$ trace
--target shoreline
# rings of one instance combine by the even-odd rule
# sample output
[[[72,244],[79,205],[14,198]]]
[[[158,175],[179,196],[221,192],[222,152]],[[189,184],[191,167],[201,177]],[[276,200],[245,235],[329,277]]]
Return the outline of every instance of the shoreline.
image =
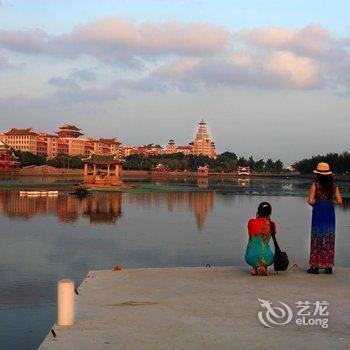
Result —
[[[314,179],[314,174],[286,173],[253,173],[249,176],[245,175],[241,176],[234,173],[216,173],[212,172],[205,176],[200,175],[196,172],[182,172],[152,173],[146,170],[123,170],[122,178],[127,179],[141,179],[139,178],[148,179],[158,179],[156,178],[166,179],[183,178],[208,179],[212,178],[217,179],[238,179],[247,180],[251,179],[272,178],[291,179],[289,178],[304,179]],[[60,177],[83,178],[83,169],[77,169],[54,168],[48,169],[29,169],[23,168],[18,172],[9,174],[0,172],[0,179],[7,178],[25,178],[40,177],[44,178],[55,177]],[[335,175],[336,181],[346,182],[350,182],[350,175]]]

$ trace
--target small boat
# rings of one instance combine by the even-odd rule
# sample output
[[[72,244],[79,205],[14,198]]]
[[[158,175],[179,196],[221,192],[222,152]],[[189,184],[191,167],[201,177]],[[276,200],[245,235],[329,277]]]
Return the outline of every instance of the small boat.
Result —
[[[57,191],[19,191],[20,196],[40,197],[53,196],[58,196],[59,192]]]

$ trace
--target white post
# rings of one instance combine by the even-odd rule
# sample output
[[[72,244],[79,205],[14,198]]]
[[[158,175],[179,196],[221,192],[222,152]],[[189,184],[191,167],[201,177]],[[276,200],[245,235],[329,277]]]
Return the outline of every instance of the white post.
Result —
[[[60,326],[68,326],[74,324],[74,296],[75,290],[74,285],[74,281],[67,279],[63,279],[58,282],[58,290],[57,288],[58,296],[58,310],[57,308],[58,313],[57,324]]]

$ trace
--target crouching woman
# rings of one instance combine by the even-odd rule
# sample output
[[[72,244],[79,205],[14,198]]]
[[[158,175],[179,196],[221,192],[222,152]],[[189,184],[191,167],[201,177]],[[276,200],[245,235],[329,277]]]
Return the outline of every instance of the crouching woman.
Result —
[[[272,210],[271,205],[267,202],[263,202],[259,205],[256,217],[249,220],[248,225],[248,231],[249,239],[245,255],[245,261],[252,267],[251,274],[254,275],[268,275],[267,267],[273,264],[274,255],[271,250],[270,245],[271,234],[276,234],[276,229],[275,224],[270,219]]]

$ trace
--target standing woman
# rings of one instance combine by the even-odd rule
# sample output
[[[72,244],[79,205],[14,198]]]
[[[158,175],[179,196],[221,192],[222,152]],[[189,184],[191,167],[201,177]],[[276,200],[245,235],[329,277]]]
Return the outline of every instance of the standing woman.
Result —
[[[313,207],[312,216],[311,244],[309,266],[308,273],[318,274],[320,269],[325,269],[325,273],[332,274],[332,268],[334,264],[335,236],[335,213],[334,204],[342,204],[342,198],[339,190],[334,181],[333,176],[328,163],[321,162],[313,172],[317,174],[316,179],[311,186],[308,201],[308,203]]]

